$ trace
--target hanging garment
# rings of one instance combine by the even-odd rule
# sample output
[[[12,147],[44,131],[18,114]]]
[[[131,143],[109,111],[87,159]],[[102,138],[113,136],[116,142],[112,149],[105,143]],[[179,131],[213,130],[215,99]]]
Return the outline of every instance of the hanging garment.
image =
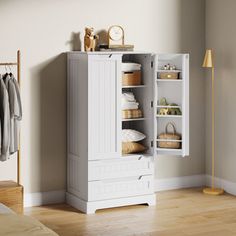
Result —
[[[9,154],[10,136],[10,118],[9,103],[9,99],[7,90],[4,82],[1,76],[0,77],[0,111],[1,131],[1,136],[0,151],[1,149],[0,156],[0,161],[5,161],[9,158]]]
[[[12,154],[19,150],[19,139],[20,125],[20,121],[22,118],[22,109],[20,93],[18,84],[16,80],[13,75],[11,76],[7,76],[5,80],[5,82],[9,97],[10,117],[10,145],[9,150],[11,155]]]

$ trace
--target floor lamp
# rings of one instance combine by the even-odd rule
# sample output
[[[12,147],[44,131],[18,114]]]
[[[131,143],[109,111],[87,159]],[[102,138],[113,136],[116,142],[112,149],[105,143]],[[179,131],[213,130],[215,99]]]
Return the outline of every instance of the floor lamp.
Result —
[[[215,188],[215,179],[214,181],[215,175],[215,113],[214,88],[214,70],[213,55],[212,50],[208,50],[210,49],[206,50],[205,56],[202,67],[207,68],[211,68],[212,72],[212,181],[211,188],[204,188],[203,191],[206,194],[214,195],[218,195],[223,194],[224,190],[223,189]]]

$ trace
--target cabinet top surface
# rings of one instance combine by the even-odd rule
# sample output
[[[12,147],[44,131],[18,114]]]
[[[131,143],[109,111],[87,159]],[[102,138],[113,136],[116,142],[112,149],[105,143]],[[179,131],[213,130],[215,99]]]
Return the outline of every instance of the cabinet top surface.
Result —
[[[66,53],[71,54],[82,54],[95,55],[99,54],[97,55],[106,54],[155,54],[151,52],[141,51],[96,51],[92,52],[76,51],[70,51]]]
[[[190,55],[187,53],[157,53],[145,51],[96,51],[92,52],[76,51],[67,51],[69,52],[65,52],[69,55],[79,54],[86,55],[102,55],[115,54],[119,55],[132,54],[143,54],[154,55],[158,55],[160,56],[162,55],[169,56],[167,55],[171,56],[186,55]]]

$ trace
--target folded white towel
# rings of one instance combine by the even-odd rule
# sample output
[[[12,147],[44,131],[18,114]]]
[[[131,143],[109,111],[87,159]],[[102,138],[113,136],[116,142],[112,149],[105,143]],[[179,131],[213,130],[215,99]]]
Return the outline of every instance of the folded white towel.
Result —
[[[139,103],[133,102],[125,102],[123,103],[122,101],[122,110],[129,110],[138,109]]]
[[[140,70],[141,70],[141,64],[130,62],[123,62],[121,67],[123,72],[135,71]]]
[[[128,102],[135,102],[136,101],[133,93],[131,92],[125,92],[123,93],[122,94],[122,100],[124,100]]]

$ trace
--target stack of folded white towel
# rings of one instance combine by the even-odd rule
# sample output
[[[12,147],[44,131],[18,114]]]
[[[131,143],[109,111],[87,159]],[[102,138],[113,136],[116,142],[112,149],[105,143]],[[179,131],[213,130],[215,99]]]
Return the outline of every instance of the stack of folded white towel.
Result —
[[[131,92],[123,92],[122,95],[122,110],[134,110],[138,109],[139,105],[139,103],[137,103],[133,93]]]

